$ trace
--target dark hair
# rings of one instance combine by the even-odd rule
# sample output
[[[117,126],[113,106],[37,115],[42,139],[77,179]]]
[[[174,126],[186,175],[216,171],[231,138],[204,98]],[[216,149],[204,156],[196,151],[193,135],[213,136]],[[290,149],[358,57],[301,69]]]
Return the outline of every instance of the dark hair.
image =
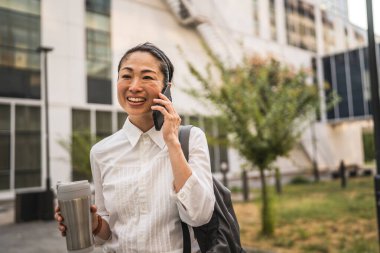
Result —
[[[164,75],[164,84],[166,87],[166,84],[172,80],[173,75],[174,71],[174,67],[170,60],[163,51],[150,42],[146,42],[142,44],[140,44],[128,50],[122,57],[118,65],[118,72],[119,72],[122,64],[128,57],[131,54],[138,51],[143,52],[148,52],[158,60],[159,60],[160,64],[160,69],[161,71]]]

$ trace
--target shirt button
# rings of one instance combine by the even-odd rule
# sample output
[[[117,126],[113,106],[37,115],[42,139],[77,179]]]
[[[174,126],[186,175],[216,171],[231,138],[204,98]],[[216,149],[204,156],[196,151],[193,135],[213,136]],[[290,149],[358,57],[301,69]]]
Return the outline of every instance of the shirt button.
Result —
[[[185,196],[186,195],[182,192],[179,194],[180,198],[184,198]]]

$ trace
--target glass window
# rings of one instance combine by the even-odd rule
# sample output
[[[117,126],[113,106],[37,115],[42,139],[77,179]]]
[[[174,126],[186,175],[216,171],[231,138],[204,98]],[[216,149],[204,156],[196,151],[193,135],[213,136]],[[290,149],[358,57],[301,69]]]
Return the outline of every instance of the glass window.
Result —
[[[25,70],[17,69],[9,67],[0,67],[0,96],[5,97],[29,98],[36,99],[40,99],[40,72],[38,71]]]
[[[330,57],[326,57],[324,58],[323,59],[323,69],[324,73],[325,89],[325,96],[327,99],[332,95],[333,89],[333,84],[332,79],[331,68]],[[330,119],[335,119],[334,106],[327,111],[327,118]]]
[[[92,60],[88,60],[87,63],[87,75],[90,77],[94,78],[107,79],[111,79],[111,63],[109,62],[96,61]]]
[[[39,53],[35,52],[28,52],[27,55],[27,63],[26,65],[28,69],[38,71],[38,86],[40,83],[40,58],[41,58]],[[32,79],[30,84],[33,85]]]
[[[253,0],[253,11],[254,27],[254,32],[256,36],[259,36],[260,30],[259,17],[259,13],[258,0]]]
[[[337,92],[341,99],[338,105],[339,111],[339,118],[348,118],[349,116],[348,101],[347,86],[346,77],[345,62],[345,58],[343,53],[336,55],[335,56],[335,66],[336,72],[337,88]]]
[[[91,125],[90,116],[90,112],[89,110],[73,109],[72,112],[72,130],[76,132],[90,132]]]
[[[314,7],[310,4],[301,1],[295,0],[285,0],[286,19],[287,29],[287,39],[289,44],[295,46],[308,50],[312,51],[316,51],[316,41],[314,15]]]
[[[1,34],[0,45],[18,48],[31,49],[35,49],[39,46],[40,40],[40,17],[16,12],[3,9],[0,8],[0,30]]]
[[[10,143],[10,105],[0,104],[0,161],[0,190],[6,189],[10,189],[10,152],[11,148]]]
[[[96,135],[97,139],[100,138],[104,138],[112,134],[112,114],[111,112],[101,111],[96,111]]]
[[[0,131],[10,131],[10,107],[9,105],[1,104],[0,105]]]
[[[128,117],[128,114],[125,112],[118,112],[117,115],[118,129],[121,129],[123,126],[127,117]]]
[[[272,40],[276,40],[277,38],[277,34],[276,19],[275,4],[275,0],[270,0],[269,3],[270,22],[271,32],[271,36]]]
[[[91,180],[89,154],[92,144],[93,144],[90,131],[91,127],[90,112],[89,110],[73,109],[72,112],[72,126],[71,149],[72,180]]]
[[[0,8],[8,9],[13,10],[19,12],[27,13],[37,15],[41,14],[40,13],[40,0],[1,0],[0,3]]]
[[[41,186],[41,128],[40,107],[32,106],[24,106],[18,105],[16,108],[16,114],[15,153],[15,187],[18,188]]]
[[[360,65],[359,53],[358,49],[353,51],[349,52],[349,59],[350,73],[351,85],[351,89],[353,104],[353,110],[354,116],[364,116],[364,105],[363,88],[361,72]]]
[[[366,46],[363,51],[364,64],[365,74],[364,72],[365,78],[365,85],[364,83],[365,92],[364,97],[367,102],[369,114],[371,115],[372,114],[371,99],[370,79],[370,78],[368,62],[368,49]]]
[[[93,12],[105,15],[110,15],[110,0],[86,0],[86,11]]]
[[[86,47],[87,69],[87,99],[88,103],[112,104],[111,68],[112,64],[111,63],[112,55],[111,57],[110,26],[110,0],[86,0],[86,41],[87,45]]]
[[[113,104],[112,103],[112,87],[111,80],[105,79],[87,77],[87,99],[88,103]]]
[[[94,13],[90,12],[86,12],[86,27],[92,29],[108,32],[110,29],[110,18],[107,16],[101,15]]]
[[[98,31],[89,29],[86,30],[87,42],[87,59],[107,61],[110,62],[111,56],[110,34],[107,32]]]
[[[321,16],[322,14],[323,33],[323,37],[325,48],[325,52],[328,53],[332,51],[334,49],[335,45],[334,23],[332,15],[331,15],[326,11],[322,11]]]
[[[0,96],[9,97],[40,99],[40,55],[35,50],[40,44],[40,16],[28,14],[23,11],[20,12],[25,6],[33,11],[34,6],[38,6],[39,11],[39,1],[0,1],[0,6],[8,8],[0,8]]]

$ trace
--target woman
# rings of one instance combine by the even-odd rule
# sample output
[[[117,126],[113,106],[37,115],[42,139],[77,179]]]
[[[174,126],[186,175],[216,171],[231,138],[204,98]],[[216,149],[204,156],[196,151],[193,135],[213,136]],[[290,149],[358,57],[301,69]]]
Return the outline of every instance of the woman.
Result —
[[[181,120],[169,99],[161,93],[166,84],[170,86],[174,70],[173,66],[166,54],[151,43],[144,43],[127,51],[120,61],[118,68],[118,80],[117,89],[119,105],[128,113],[128,117],[122,129],[93,146],[90,154],[91,166],[95,191],[95,205],[91,206],[93,232],[96,244],[102,244],[106,252],[168,252],[179,253],[183,251],[181,220],[192,226],[199,226],[208,222],[212,214],[215,201],[207,142],[204,134],[199,128],[193,127],[190,134],[189,147],[189,162],[186,161],[178,139],[178,132]],[[152,115],[152,110],[160,111],[164,117],[164,122],[160,131],[155,130]],[[59,229],[64,234],[66,229],[62,223],[63,219],[57,207],[55,216],[59,224]],[[192,232],[192,252],[198,252],[199,248]]]

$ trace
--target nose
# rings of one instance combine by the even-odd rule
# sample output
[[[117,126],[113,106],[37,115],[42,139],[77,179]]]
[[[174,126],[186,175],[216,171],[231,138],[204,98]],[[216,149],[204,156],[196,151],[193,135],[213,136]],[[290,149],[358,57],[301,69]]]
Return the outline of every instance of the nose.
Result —
[[[131,82],[129,87],[128,88],[129,91],[133,93],[135,93],[141,91],[142,91],[142,87],[138,79],[139,78],[133,78],[132,82]]]

